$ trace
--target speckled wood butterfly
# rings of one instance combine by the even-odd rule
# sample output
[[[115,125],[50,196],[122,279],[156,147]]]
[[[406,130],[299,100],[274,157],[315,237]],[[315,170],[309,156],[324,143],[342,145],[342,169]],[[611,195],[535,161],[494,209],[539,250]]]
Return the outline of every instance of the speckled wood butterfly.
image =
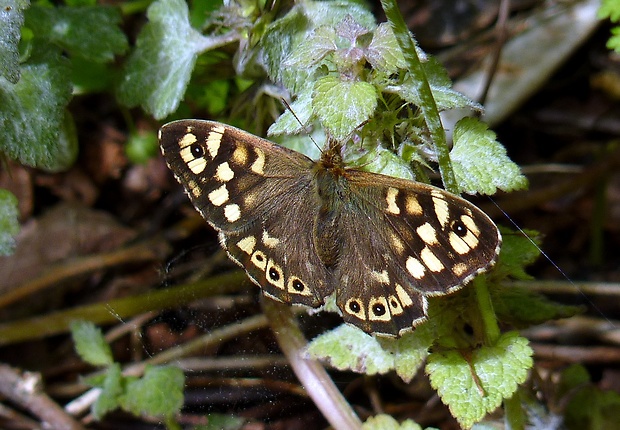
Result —
[[[314,161],[302,154],[222,123],[199,120],[181,120],[163,126],[158,136],[167,163],[199,212],[218,231],[221,244],[231,259],[244,268],[252,281],[262,288],[265,295],[286,303],[320,307],[332,293],[345,321],[369,333],[398,337],[426,319],[427,297],[450,294],[493,265],[499,253],[501,234],[487,215],[466,200],[433,186],[345,167],[339,145],[333,143],[323,152],[320,161]]]

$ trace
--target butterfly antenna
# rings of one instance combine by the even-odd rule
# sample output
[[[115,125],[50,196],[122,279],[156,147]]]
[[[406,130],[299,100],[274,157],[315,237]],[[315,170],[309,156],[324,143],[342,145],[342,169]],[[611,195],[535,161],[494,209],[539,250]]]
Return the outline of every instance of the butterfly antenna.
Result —
[[[300,125],[304,130],[306,134],[313,143],[322,154],[323,150],[320,145],[316,142],[312,136],[308,127],[303,123],[302,122],[296,114],[288,102],[283,98],[281,98],[282,103],[284,104],[286,108],[294,117]]]

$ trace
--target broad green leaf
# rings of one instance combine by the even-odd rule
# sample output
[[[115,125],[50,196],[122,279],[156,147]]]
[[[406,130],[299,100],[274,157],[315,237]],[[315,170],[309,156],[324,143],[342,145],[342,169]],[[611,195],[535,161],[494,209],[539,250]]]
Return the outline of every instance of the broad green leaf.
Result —
[[[343,140],[350,136],[353,131],[364,122],[370,118],[377,105],[377,95],[376,88],[368,82],[343,80],[335,76],[326,76],[317,80],[314,87],[313,109],[323,125],[336,140]]]
[[[149,21],[141,30],[136,43],[136,48],[129,57],[118,93],[120,100],[129,107],[140,105],[157,119],[163,118],[177,109],[187,87],[198,53],[225,42],[222,38],[206,38],[190,26],[186,1],[178,0],[157,0],[149,6],[147,13]]]
[[[0,76],[0,151],[23,164],[52,171],[58,171],[68,168],[74,161],[77,155],[76,139],[71,117],[65,114],[65,108],[71,98],[71,88],[69,62],[62,58],[58,50],[50,46],[35,46],[28,61],[21,66],[21,78],[17,84],[13,84]]]
[[[355,21],[369,30],[373,30],[376,26],[376,21],[374,16],[365,3],[346,0],[335,0],[331,1],[313,1],[303,2],[304,14],[309,18],[312,23],[311,28],[317,28],[324,25],[336,28],[348,15],[355,17]]]
[[[602,0],[601,5],[598,11],[598,17],[602,19],[609,18],[613,23],[620,21],[620,4],[615,0]]]
[[[364,430],[422,430],[421,426],[411,420],[405,420],[404,422],[400,423],[395,419],[389,415],[385,414],[381,414],[369,418],[363,423],[362,428]]]
[[[76,351],[83,360],[94,366],[104,366],[111,365],[113,361],[112,353],[109,345],[105,340],[100,329],[91,322],[83,321],[75,321],[71,323],[71,331]]]
[[[347,165],[356,166],[363,170],[390,176],[411,180],[415,180],[415,176],[411,169],[410,164],[404,161],[403,159],[379,144],[374,145],[365,145],[363,149],[356,148],[356,145],[350,145],[346,148],[345,155],[345,161]]]
[[[406,69],[406,62],[394,35],[393,31],[388,23],[382,23],[375,29],[372,40],[367,49],[365,49],[365,55],[367,59],[374,68],[386,74],[396,73],[400,69]]]
[[[391,352],[394,357],[394,369],[399,377],[405,382],[408,383],[417,375],[418,371],[428,356],[429,350],[436,337],[432,334],[433,325],[427,322],[418,326],[414,331],[405,334],[397,339],[385,339],[379,340],[383,348]]]
[[[0,189],[0,256],[7,256],[13,253],[16,245],[15,241],[15,237],[19,231],[20,227],[18,218],[19,214],[17,198],[9,191],[4,189]]]
[[[95,419],[100,420],[107,413],[119,408],[120,405],[119,400],[124,391],[120,364],[114,363],[106,369],[105,378],[101,386],[101,392],[92,407],[92,412]]]
[[[287,68],[287,66],[311,70],[319,66],[325,56],[337,50],[336,40],[337,38],[335,29],[332,27],[321,26],[313,31],[297,45],[290,55],[285,60],[282,65]]]
[[[138,416],[144,415],[154,417],[170,417],[179,412],[183,404],[184,375],[181,369],[171,366],[147,366],[143,378],[132,380],[128,382],[126,393],[121,400],[122,408]]]
[[[509,332],[502,335],[494,346],[483,346],[466,355],[457,350],[450,350],[434,352],[429,355],[426,368],[432,386],[463,428],[467,429],[501,405],[503,399],[511,397],[517,389],[518,385],[525,381],[527,374],[533,363],[532,358],[533,352],[525,338],[520,337],[517,332]]]
[[[128,49],[128,42],[126,37],[119,27],[121,20],[120,10],[112,7],[100,6],[61,7],[46,7],[36,4],[26,11],[26,25],[33,30],[35,37],[53,43],[57,44],[72,55],[78,56],[87,60],[100,63],[113,61],[115,55],[123,54]]]
[[[268,133],[269,136],[275,136],[287,134],[295,134],[304,132],[304,126],[308,126],[310,124],[313,112],[312,107],[312,95],[311,91],[304,91],[299,94],[297,99],[290,104],[290,109],[285,110],[269,128]]]
[[[454,145],[450,153],[454,171],[458,184],[462,192],[469,194],[480,193],[490,195],[495,193],[499,189],[507,192],[527,188],[527,179],[520,172],[519,167],[509,159],[503,146],[495,140],[495,133],[487,129],[487,125],[474,118],[469,117],[462,119],[456,124],[454,132]]]
[[[0,0],[0,37],[0,76],[13,84],[17,83],[20,77],[19,64],[19,49],[18,47],[21,35],[21,28],[24,22],[24,16],[23,12],[29,5],[29,0]]]
[[[394,361],[393,356],[389,351],[384,350],[376,338],[365,333],[361,330],[347,324],[343,324],[335,329],[318,336],[309,343],[307,351],[310,357],[322,360],[338,370],[350,370],[368,375],[385,374],[393,368]]]

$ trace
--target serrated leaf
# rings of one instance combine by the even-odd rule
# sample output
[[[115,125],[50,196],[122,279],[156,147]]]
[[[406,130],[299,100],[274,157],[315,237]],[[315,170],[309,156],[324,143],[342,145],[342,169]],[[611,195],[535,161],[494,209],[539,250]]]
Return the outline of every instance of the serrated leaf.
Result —
[[[68,168],[77,157],[77,150],[75,136],[72,132],[72,121],[65,113],[65,108],[71,98],[70,70],[68,61],[61,56],[58,50],[50,46],[35,45],[28,61],[21,66],[21,78],[15,85],[0,76],[0,151],[26,165],[52,171],[58,171]]]
[[[29,1],[25,0],[0,0],[0,27],[3,31],[0,31],[0,75],[13,84],[17,83],[20,77],[19,62],[19,49],[18,47],[21,36],[21,28],[24,22],[24,17],[23,10],[29,6]]]
[[[336,44],[336,30],[332,27],[321,26],[313,31],[296,46],[280,67],[292,67],[310,69],[310,70],[318,66],[326,55],[334,51],[338,48]]]
[[[372,66],[376,69],[386,74],[396,73],[400,69],[406,69],[406,63],[403,55],[397,42],[392,29],[388,23],[382,23],[375,29],[372,40],[365,52],[365,56]]]
[[[83,360],[94,366],[106,366],[113,364],[113,356],[109,345],[105,340],[100,329],[91,322],[83,321],[75,321],[71,323],[72,338],[75,344],[76,351]]]
[[[304,131],[304,126],[308,126],[311,121],[313,113],[312,106],[312,92],[310,90],[299,93],[297,99],[290,104],[290,109],[285,110],[268,129],[268,135],[272,136],[297,134]]]
[[[99,396],[92,407],[92,412],[95,419],[100,420],[106,414],[120,407],[119,400],[124,391],[122,382],[123,380],[120,364],[114,362],[106,371]]]
[[[508,158],[505,148],[495,140],[495,133],[489,130],[487,125],[474,118],[469,117],[461,119],[456,125],[454,132],[454,145],[450,153],[454,171],[460,190],[468,194],[480,193],[490,195],[495,193],[499,189],[507,192],[527,188],[527,179],[521,173],[519,167]]]
[[[369,418],[362,424],[362,429],[365,430],[422,430],[421,426],[411,420],[406,420],[399,424],[398,421],[389,415],[384,414],[380,414]]]
[[[519,384],[525,381],[528,371],[532,365],[532,351],[526,339],[519,336],[518,332],[509,332],[502,335],[494,346],[484,346],[471,352],[467,358],[458,350],[452,350],[430,353],[427,362],[426,371],[429,376],[431,384],[462,427],[468,428],[501,405],[503,399],[511,397],[515,392]]]
[[[350,325],[344,324],[335,329],[321,335],[312,340],[309,344],[306,351],[310,357],[322,360],[339,370],[350,370],[368,375],[385,374],[393,368],[394,359],[391,353],[383,349],[377,339]]]
[[[184,94],[192,73],[198,53],[207,49],[207,46],[216,46],[216,41],[204,37],[190,26],[186,1],[178,0],[157,0],[148,7],[147,14],[149,21],[141,30],[136,43],[136,48],[130,56],[127,62],[124,76],[118,90],[119,99],[129,107],[140,105],[157,119],[161,119],[176,110]]]
[[[348,14],[354,17],[356,22],[370,31],[376,27],[375,18],[365,3],[361,2],[355,2],[348,0],[335,0],[331,1],[320,1],[302,2],[304,13],[312,23],[312,28],[316,28],[320,26],[330,26],[336,28],[340,22],[344,20]]]
[[[9,191],[4,189],[0,189],[0,255],[7,256],[13,253],[16,245],[15,238],[20,229],[19,220],[18,199]]]
[[[397,339],[378,339],[384,350],[392,352],[394,359],[394,369],[399,377],[406,383],[409,383],[417,374],[427,357],[429,349],[432,345],[435,339],[431,331],[433,326],[427,323],[419,326],[413,331],[405,334]]]
[[[34,31],[36,37],[57,44],[74,56],[78,56],[90,61],[102,63],[112,61],[115,55],[123,54],[128,49],[128,42],[126,37],[119,27],[121,16],[119,9],[105,6],[56,7],[45,7],[36,4],[26,11],[26,25]]]
[[[353,131],[361,124],[370,118],[377,105],[377,92],[375,87],[367,82],[357,81],[344,81],[334,76],[326,76],[317,80],[314,87],[313,109],[323,125],[336,140],[343,140],[350,136]]]
[[[121,399],[122,408],[138,416],[144,415],[154,417],[170,417],[179,412],[183,404],[184,375],[181,369],[171,366],[147,366],[143,377],[129,382],[127,386],[126,393]]]

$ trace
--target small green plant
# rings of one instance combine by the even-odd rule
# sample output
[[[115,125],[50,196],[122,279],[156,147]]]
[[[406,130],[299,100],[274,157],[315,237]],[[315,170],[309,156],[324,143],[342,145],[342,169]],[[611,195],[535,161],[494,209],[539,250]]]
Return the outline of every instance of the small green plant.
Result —
[[[123,375],[120,364],[114,361],[110,347],[106,342],[100,330],[90,322],[76,321],[70,326],[76,350],[82,359],[92,365],[103,369],[102,373],[84,379],[84,382],[101,390],[99,395],[92,408],[92,412],[95,419],[100,419],[106,414],[116,409],[122,409],[137,416],[146,416],[163,420],[169,428],[181,428],[175,423],[174,418],[183,405],[184,376],[182,370],[173,366],[147,366],[141,377]]]

